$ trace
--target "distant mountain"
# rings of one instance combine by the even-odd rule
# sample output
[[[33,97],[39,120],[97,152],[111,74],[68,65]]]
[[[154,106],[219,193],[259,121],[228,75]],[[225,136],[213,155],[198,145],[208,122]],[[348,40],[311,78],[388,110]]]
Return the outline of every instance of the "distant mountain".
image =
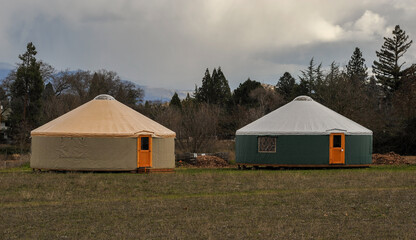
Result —
[[[157,87],[142,86],[128,80],[122,80],[127,82],[131,82],[144,90],[144,101],[157,101],[166,102],[170,101],[175,92],[177,92],[179,96],[180,99],[185,99],[188,92],[191,96],[193,92],[192,90],[185,90],[169,89]],[[7,77],[10,72],[10,71],[14,69],[14,66],[10,64],[2,62],[0,62],[0,82]],[[71,72],[75,72],[77,71],[73,71]]]
[[[144,86],[140,86],[144,91],[144,101],[157,101],[166,102],[170,101],[176,91],[180,99],[184,99],[188,93],[192,96],[193,91],[191,90],[183,90],[173,89],[159,88]]]

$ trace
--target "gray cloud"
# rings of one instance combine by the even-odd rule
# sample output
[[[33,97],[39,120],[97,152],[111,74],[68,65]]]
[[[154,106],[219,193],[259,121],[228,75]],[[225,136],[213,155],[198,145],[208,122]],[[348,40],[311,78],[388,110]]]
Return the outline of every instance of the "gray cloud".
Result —
[[[24,52],[26,43],[33,40],[38,50],[40,58],[59,69],[67,68],[96,70],[103,68],[116,71],[123,77],[143,85],[171,88],[182,88],[193,89],[195,84],[200,84],[205,69],[221,66],[233,87],[250,77],[262,82],[274,83],[287,70],[295,76],[306,66],[312,57],[326,66],[335,60],[342,65],[347,62],[356,46],[361,48],[367,61],[368,68],[375,57],[375,51],[381,47],[383,36],[388,36],[395,24],[400,24],[412,38],[416,38],[415,6],[412,0],[394,1],[383,0],[362,2],[357,0],[341,1],[308,0],[294,1],[253,1],[249,0],[233,1],[216,0],[206,1],[186,0],[170,1],[166,0],[154,1],[112,1],[108,0],[96,1],[31,1],[9,1],[0,10],[0,62],[14,63],[18,61],[17,56]],[[414,45],[405,58],[407,62],[416,62],[416,48]]]

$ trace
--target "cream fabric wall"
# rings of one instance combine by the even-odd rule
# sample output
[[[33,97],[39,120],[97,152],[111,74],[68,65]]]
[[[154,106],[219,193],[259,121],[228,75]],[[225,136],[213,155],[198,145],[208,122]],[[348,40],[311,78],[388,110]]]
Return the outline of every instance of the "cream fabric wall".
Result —
[[[137,138],[97,138],[75,137],[58,137],[32,136],[32,151],[30,163],[31,168],[51,169],[62,170],[123,170],[135,170],[137,167]]]
[[[153,145],[152,154],[152,168],[174,168],[175,166],[174,143],[174,139],[173,137],[171,138],[152,138],[152,147]]]

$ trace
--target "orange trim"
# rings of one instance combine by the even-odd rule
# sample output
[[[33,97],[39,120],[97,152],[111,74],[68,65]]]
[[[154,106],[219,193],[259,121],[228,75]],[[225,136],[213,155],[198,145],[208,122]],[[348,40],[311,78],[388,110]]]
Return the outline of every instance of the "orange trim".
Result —
[[[151,135],[142,135],[137,138],[137,168],[144,167],[152,167],[152,139]],[[149,146],[148,150],[142,150],[141,147],[141,138],[144,138],[142,137],[147,137],[149,140]],[[149,162],[148,164],[146,163],[140,163],[140,155],[145,155],[145,153],[147,153]],[[142,153],[144,154],[141,154]]]
[[[345,164],[345,134],[343,133],[332,133],[330,134],[329,149],[329,164]],[[334,140],[334,136],[341,136],[341,147],[334,147],[333,145],[334,143],[333,138]]]

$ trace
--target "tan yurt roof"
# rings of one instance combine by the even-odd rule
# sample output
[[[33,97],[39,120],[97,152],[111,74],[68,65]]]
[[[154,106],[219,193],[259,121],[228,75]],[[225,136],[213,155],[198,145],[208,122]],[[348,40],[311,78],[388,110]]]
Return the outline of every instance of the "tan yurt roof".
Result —
[[[63,115],[30,132],[32,136],[55,136],[78,137],[136,137],[145,134],[149,134],[155,137],[175,137],[176,133],[145,116],[116,100],[112,97],[108,95],[99,95],[94,99]]]

